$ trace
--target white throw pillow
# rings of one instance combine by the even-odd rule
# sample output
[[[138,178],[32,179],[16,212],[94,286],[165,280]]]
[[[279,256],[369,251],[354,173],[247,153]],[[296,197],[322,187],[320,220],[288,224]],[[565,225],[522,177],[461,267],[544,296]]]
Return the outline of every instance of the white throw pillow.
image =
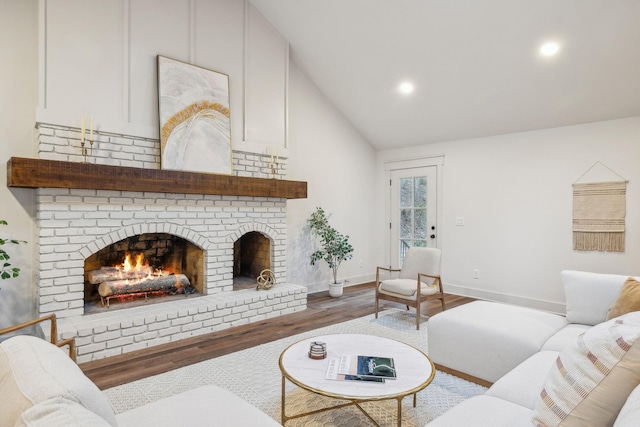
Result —
[[[580,271],[565,270],[561,272],[561,277],[566,299],[566,318],[570,323],[594,325],[605,321],[609,309],[618,296],[623,285],[629,276],[593,273]]]
[[[577,338],[573,344],[566,347],[558,356],[556,362],[549,371],[532,416],[533,425],[546,427],[565,426],[611,426],[632,390],[640,383],[640,312],[632,312],[593,327]]]

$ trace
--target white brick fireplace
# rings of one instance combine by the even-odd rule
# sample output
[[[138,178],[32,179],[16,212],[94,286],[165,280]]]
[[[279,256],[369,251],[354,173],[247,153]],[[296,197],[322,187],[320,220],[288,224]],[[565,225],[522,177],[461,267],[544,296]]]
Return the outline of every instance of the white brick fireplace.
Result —
[[[64,188],[38,188],[37,193],[37,216],[39,235],[37,262],[39,278],[38,309],[40,314],[55,313],[60,319],[60,331],[64,337],[75,336],[78,349],[78,362],[85,362],[293,312],[306,309],[306,287],[284,283],[287,277],[286,198],[162,193]],[[85,314],[84,289],[84,260],[94,253],[118,241],[146,233],[164,233],[183,238],[203,250],[203,290],[201,295],[172,298],[166,302],[105,311],[94,314]],[[233,268],[234,242],[248,232],[258,232],[270,240],[271,254],[270,266],[279,283],[270,290],[233,290]],[[159,141],[103,133],[99,133],[86,163],[159,169]],[[39,124],[39,155],[41,159],[82,162],[77,129]],[[270,177],[267,157],[256,154],[234,151],[234,173],[239,176]],[[281,160],[278,179],[284,176],[286,163]]]

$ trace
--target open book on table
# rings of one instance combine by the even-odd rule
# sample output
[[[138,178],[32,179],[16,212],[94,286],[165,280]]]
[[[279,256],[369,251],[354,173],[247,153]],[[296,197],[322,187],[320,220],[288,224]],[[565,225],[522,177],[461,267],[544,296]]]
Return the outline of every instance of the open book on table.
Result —
[[[396,372],[393,358],[376,356],[350,355],[342,355],[340,359],[331,359],[329,364],[326,379],[340,379],[359,380],[383,382],[386,379],[396,379]]]

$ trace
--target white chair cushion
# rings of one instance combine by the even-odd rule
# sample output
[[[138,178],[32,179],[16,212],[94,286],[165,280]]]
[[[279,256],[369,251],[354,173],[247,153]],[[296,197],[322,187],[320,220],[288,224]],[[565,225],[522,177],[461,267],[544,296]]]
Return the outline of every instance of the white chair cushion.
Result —
[[[78,366],[69,357],[65,351],[42,339],[30,336],[16,336],[0,343],[0,393],[2,405],[0,412],[0,425],[13,425],[23,412],[33,406],[54,398],[62,398],[76,402],[103,418],[109,425],[117,426],[116,419],[108,400],[93,382],[87,378]]]
[[[566,319],[571,323],[595,325],[605,321],[609,309],[617,298],[624,283],[629,276],[593,273],[580,271],[565,270],[561,272],[561,278],[564,289],[566,301]]]
[[[640,312],[633,312],[595,326],[578,337],[574,344],[567,347],[561,352],[548,374],[536,405],[532,419],[535,425],[543,425],[547,427],[577,425],[581,425],[586,421],[593,426],[609,426],[613,424],[621,408],[632,391],[640,382]]]
[[[396,279],[389,279],[380,283],[379,290],[383,293],[391,295],[396,295],[400,297],[413,297],[414,299],[417,289],[417,280],[413,279],[403,279],[400,278]],[[435,294],[439,292],[438,285],[429,286],[423,282],[421,282],[421,295],[426,296]]]
[[[545,379],[550,369],[557,358],[559,352],[553,351],[541,351],[531,356],[493,384],[485,394],[486,395],[500,398],[533,410],[536,404]]]
[[[122,427],[147,427],[170,426],[207,427],[213,426],[236,427],[256,426],[265,427],[282,426],[266,414],[236,395],[222,388],[212,385],[206,385],[141,406],[117,415],[118,425]]]
[[[402,279],[409,279],[418,280],[418,273],[434,276],[440,276],[441,256],[441,250],[434,248],[413,247],[408,250],[403,262],[399,277]],[[432,278],[426,285],[431,285],[433,281]],[[426,280],[429,278],[424,278],[421,280]]]

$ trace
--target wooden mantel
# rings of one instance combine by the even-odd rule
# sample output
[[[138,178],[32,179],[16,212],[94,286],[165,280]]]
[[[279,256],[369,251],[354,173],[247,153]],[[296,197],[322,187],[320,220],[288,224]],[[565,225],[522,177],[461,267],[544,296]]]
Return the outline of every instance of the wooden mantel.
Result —
[[[114,166],[85,163],[11,157],[7,164],[7,187],[40,188],[67,188],[166,193],[224,195],[283,198],[292,199],[307,197],[307,182],[213,174]]]

